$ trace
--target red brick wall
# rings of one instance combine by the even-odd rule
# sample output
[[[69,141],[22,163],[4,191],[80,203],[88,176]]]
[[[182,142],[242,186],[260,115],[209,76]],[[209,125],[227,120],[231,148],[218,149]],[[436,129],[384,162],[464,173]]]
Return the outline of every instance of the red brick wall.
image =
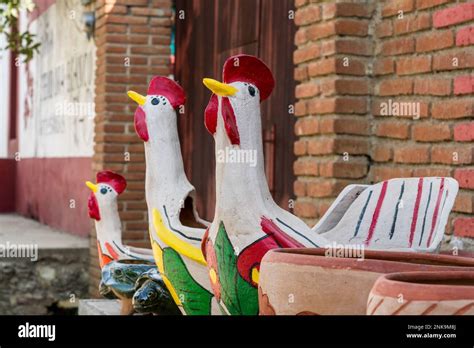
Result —
[[[447,234],[474,238],[474,169],[473,165],[474,113],[473,81],[474,55],[474,3],[461,3],[444,0],[413,0],[360,3],[361,2],[323,3],[307,0],[295,0],[297,10],[295,18],[298,29],[295,38],[297,49],[294,55],[297,103],[295,132],[300,137],[293,148],[298,158],[293,168],[297,177],[294,188],[297,199],[295,212],[311,225],[320,217],[345,185],[357,182],[376,182],[395,177],[426,176],[453,176],[459,181],[460,191],[447,228]],[[416,102],[420,107],[420,116],[383,116],[381,105],[390,101],[395,102]]]
[[[127,97],[126,92],[132,89],[142,94],[146,94],[149,80],[155,75],[168,75],[172,72],[170,62],[170,46],[172,15],[172,0],[136,0],[132,1],[118,0],[102,0],[97,2],[95,39],[97,47],[96,93],[95,150],[93,161],[94,172],[106,169],[115,171],[123,175],[128,181],[127,189],[119,198],[119,206],[123,227],[123,240],[125,244],[146,247],[150,247],[148,234],[147,209],[144,190],[145,170],[145,160],[142,140],[135,133],[133,120],[136,104]],[[96,294],[100,274],[97,257],[95,229],[91,236],[91,293]]]

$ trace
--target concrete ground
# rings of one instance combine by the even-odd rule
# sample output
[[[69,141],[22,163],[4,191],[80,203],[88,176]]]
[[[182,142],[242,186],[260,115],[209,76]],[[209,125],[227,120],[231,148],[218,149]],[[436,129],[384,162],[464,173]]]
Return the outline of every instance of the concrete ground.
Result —
[[[37,244],[39,249],[75,249],[88,248],[89,245],[88,238],[81,238],[55,229],[31,219],[26,218],[16,214],[0,214],[0,245],[4,245],[8,242],[11,244]]]

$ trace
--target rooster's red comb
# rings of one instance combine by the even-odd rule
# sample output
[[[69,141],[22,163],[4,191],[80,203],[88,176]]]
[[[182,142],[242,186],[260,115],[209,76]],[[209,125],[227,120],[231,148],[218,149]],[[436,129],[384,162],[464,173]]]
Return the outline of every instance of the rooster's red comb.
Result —
[[[118,174],[111,171],[102,171],[97,173],[96,178],[97,183],[103,183],[111,186],[117,193],[117,194],[121,194],[125,189],[127,185],[125,178]]]
[[[175,109],[179,106],[184,104],[186,99],[185,93],[182,87],[174,81],[166,77],[160,76],[155,76],[150,82],[149,87],[147,93],[149,95],[161,95],[167,98]]]
[[[223,73],[223,81],[226,83],[230,83],[238,81],[250,83],[254,85],[259,89],[261,97],[260,100],[262,101],[269,97],[274,87],[275,83],[273,75],[271,71],[266,64],[255,56],[240,54],[228,58],[224,64]]]

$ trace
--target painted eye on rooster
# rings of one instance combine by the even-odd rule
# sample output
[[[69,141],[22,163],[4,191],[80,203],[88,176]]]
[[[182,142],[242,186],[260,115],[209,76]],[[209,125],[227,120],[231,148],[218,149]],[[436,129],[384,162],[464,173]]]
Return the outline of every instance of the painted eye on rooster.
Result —
[[[158,105],[160,101],[159,100],[158,98],[154,98],[151,100],[151,104],[154,105]]]
[[[249,93],[253,98],[256,94],[256,90],[253,86],[249,85],[248,88]]]

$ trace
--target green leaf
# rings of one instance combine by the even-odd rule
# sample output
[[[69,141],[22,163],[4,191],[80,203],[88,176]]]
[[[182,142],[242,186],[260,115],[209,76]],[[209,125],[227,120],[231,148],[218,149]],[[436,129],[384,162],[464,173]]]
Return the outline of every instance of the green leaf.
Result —
[[[237,257],[231,242],[228,237],[224,224],[221,221],[215,243],[215,248],[219,279],[221,286],[221,298],[227,309],[231,315],[254,315],[258,314],[258,296],[257,289],[243,279],[240,275],[237,268]]]
[[[173,249],[169,247],[163,248],[163,263],[165,276],[169,279],[182,303],[183,307],[187,315],[211,315],[211,302],[213,294],[196,282],[189,272],[184,262],[179,254]]]

